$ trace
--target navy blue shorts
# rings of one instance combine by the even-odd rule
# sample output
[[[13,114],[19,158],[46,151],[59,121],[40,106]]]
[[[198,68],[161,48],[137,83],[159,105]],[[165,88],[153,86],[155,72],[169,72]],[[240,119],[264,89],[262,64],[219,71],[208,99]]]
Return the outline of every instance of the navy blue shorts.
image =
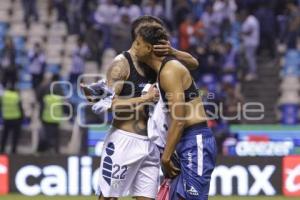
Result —
[[[171,183],[170,194],[170,200],[176,200],[181,197],[187,200],[207,200],[208,197],[211,175],[215,167],[217,151],[216,142],[214,137],[210,129],[204,123],[200,123],[187,128],[184,130],[183,135],[180,141],[176,147],[176,151],[178,155],[180,166],[181,171],[179,175],[173,179]]]

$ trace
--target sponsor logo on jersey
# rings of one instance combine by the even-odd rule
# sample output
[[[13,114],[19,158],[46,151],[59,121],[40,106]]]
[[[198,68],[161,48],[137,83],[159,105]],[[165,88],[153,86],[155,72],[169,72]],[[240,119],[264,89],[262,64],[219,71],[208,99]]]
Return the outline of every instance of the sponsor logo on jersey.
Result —
[[[192,186],[187,190],[187,194],[188,193],[193,196],[198,196],[199,194],[197,190]]]

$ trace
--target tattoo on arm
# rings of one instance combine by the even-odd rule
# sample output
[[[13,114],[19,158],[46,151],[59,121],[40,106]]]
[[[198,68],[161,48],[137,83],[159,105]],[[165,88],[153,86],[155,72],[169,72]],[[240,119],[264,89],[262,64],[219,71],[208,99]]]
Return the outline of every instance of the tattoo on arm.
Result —
[[[126,81],[130,72],[128,63],[125,58],[121,55],[120,55],[116,57],[109,68],[106,76],[107,80],[107,83],[109,87],[113,88],[114,91],[116,95],[120,94],[121,91],[123,87],[124,81]]]

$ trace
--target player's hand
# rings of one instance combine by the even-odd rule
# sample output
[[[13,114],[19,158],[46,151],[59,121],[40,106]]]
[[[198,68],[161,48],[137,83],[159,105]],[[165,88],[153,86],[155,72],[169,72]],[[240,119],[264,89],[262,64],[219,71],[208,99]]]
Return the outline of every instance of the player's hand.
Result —
[[[162,56],[171,55],[173,55],[174,50],[171,45],[169,41],[167,40],[159,40],[160,44],[154,45],[154,49],[153,49],[155,54]]]
[[[176,167],[175,166],[173,162],[169,159],[164,159],[162,156],[161,161],[161,163],[164,170],[167,174],[169,178],[173,178],[177,176],[180,172],[180,169]]]
[[[158,100],[159,96],[159,92],[157,88],[156,88],[154,84],[149,88],[149,89],[147,93],[144,95],[143,94],[143,98],[147,99],[145,100],[147,101],[154,102]]]

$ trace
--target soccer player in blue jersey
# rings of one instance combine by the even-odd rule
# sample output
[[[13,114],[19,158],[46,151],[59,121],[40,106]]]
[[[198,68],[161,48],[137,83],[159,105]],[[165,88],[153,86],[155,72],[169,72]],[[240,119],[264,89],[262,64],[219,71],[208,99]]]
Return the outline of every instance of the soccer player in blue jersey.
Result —
[[[179,199],[192,200],[208,200],[208,195],[211,175],[215,165],[215,161],[217,152],[215,139],[211,131],[207,126],[205,110],[192,77],[187,68],[173,56],[159,56],[154,51],[154,45],[159,44],[161,40],[168,40],[168,36],[165,30],[158,26],[153,25],[151,26],[144,26],[139,29],[135,47],[137,52],[136,56],[140,61],[145,63],[157,72],[157,79],[161,96],[168,110],[168,115],[170,119],[167,132],[166,143],[161,160],[162,166],[170,177],[175,177],[172,181],[170,199],[173,200]],[[175,150],[179,158],[180,167],[178,169],[172,161],[171,157]]]

